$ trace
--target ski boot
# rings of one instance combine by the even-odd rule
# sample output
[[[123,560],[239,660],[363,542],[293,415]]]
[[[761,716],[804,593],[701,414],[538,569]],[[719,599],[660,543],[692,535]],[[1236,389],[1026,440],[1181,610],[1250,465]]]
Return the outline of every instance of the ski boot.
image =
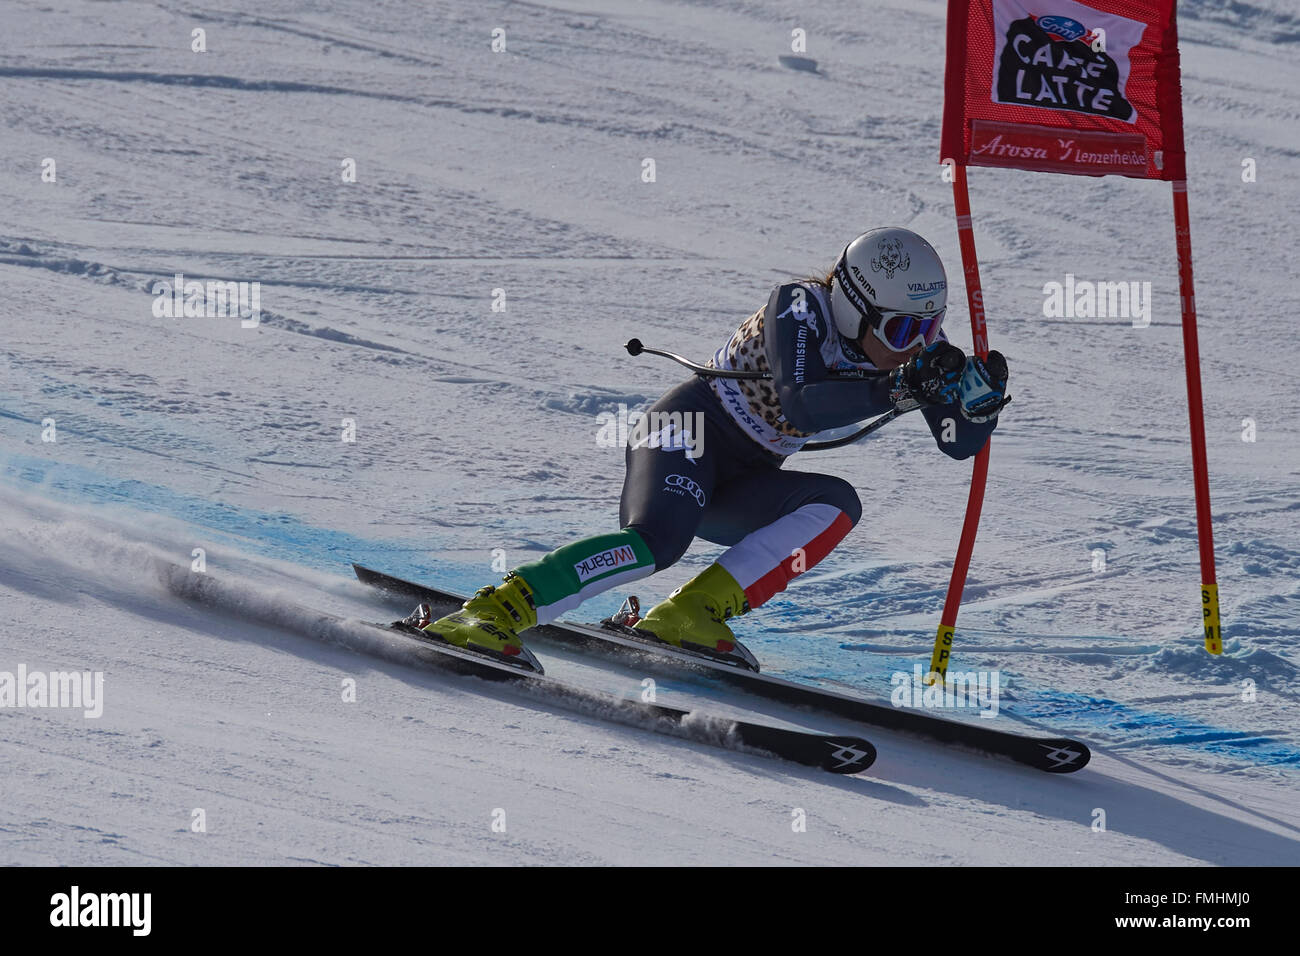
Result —
[[[435,620],[430,605],[422,604],[400,624],[434,638],[461,648],[495,657],[525,669],[542,672],[542,666],[519,638],[519,632],[536,625],[537,619],[531,590],[521,576],[511,572],[501,585],[481,588],[457,611]]]
[[[697,654],[757,671],[759,667],[757,660],[736,638],[726,621],[744,614],[750,610],[744,591],[727,570],[715,562],[703,572],[672,592],[667,599],[656,605],[630,628],[639,636],[650,636],[657,640]]]

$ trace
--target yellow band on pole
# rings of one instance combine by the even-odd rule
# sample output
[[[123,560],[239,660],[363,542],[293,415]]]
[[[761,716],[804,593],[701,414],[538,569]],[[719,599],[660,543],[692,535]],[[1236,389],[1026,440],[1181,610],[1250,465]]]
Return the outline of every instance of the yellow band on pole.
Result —
[[[1209,653],[1217,655],[1222,653],[1222,635],[1220,621],[1218,589],[1217,584],[1203,584],[1201,588],[1201,596],[1205,641],[1205,648]]]
[[[936,683],[935,674],[941,682],[945,678],[951,650],[953,645],[954,627],[947,625],[939,624],[929,672],[926,678],[927,686]]]

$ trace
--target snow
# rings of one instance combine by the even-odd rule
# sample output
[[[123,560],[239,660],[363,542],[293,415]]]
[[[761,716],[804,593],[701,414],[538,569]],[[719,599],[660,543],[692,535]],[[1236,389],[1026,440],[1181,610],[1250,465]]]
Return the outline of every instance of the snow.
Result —
[[[1201,649],[1197,551],[1170,200],[1166,184],[975,169],[969,175],[992,344],[1009,357],[1013,400],[994,439],[984,513],[956,637],[955,668],[999,670],[1004,691],[994,727],[1082,738],[1095,753],[1087,770],[1061,778],[877,730],[751,701],[688,677],[656,682],[661,702],[870,737],[881,753],[868,773],[849,779],[617,725],[435,669],[417,652],[320,616],[386,621],[402,610],[350,579],[350,560],[466,592],[574,537],[616,528],[623,450],[597,443],[601,414],[642,407],[685,376],[673,364],[621,350],[629,337],[702,360],[785,278],[825,268],[846,240],[871,225],[903,224],[932,238],[960,284],[951,195],[937,168],[944,3],[813,3],[590,0],[503,5],[397,0],[366,4],[219,1],[192,15],[142,2],[13,1],[1,40],[0,235],[0,670],[103,672],[104,716],[68,709],[5,709],[0,722],[0,860],[23,864],[1296,864],[1300,709],[1294,644],[1300,612],[1300,418],[1296,414],[1293,270],[1300,147],[1293,50],[1300,24],[1284,0],[1179,4],[1207,443],[1227,653],[1214,659]],[[971,466],[942,457],[919,419],[905,416],[855,447],[796,457],[791,467],[844,475],[858,487],[867,516],[830,558],[736,628],[770,672],[888,698],[892,675],[927,661],[964,510]],[[154,317],[152,284],[174,277],[261,282],[262,320]],[[1151,282],[1153,321],[1045,318],[1043,286],[1076,279]],[[645,675],[539,647],[550,674],[635,697]],[[639,589],[647,605],[704,567],[718,551],[705,543]],[[220,601],[206,608],[182,596],[198,547]],[[947,330],[958,346],[971,347],[962,289],[955,287]],[[590,620],[618,606],[612,592],[570,616]],[[808,31],[805,59],[789,56],[792,27]],[[208,53],[190,51],[193,28],[205,28]],[[57,183],[40,181],[44,158],[56,160]]]

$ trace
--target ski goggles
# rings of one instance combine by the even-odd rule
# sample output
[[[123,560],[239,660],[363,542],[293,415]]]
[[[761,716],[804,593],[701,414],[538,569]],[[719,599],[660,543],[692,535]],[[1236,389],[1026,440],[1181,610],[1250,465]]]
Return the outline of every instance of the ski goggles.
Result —
[[[872,330],[879,341],[894,352],[905,352],[917,345],[931,345],[938,339],[946,308],[931,315],[924,316],[911,313],[876,310],[879,317],[872,323]]]

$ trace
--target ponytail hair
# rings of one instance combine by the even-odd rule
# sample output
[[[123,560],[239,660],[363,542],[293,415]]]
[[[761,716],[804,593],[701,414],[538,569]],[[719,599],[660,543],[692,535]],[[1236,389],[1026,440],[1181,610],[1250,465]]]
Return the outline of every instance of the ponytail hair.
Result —
[[[815,270],[813,272],[800,277],[797,281],[824,286],[829,292],[834,274],[834,266],[831,267]]]

